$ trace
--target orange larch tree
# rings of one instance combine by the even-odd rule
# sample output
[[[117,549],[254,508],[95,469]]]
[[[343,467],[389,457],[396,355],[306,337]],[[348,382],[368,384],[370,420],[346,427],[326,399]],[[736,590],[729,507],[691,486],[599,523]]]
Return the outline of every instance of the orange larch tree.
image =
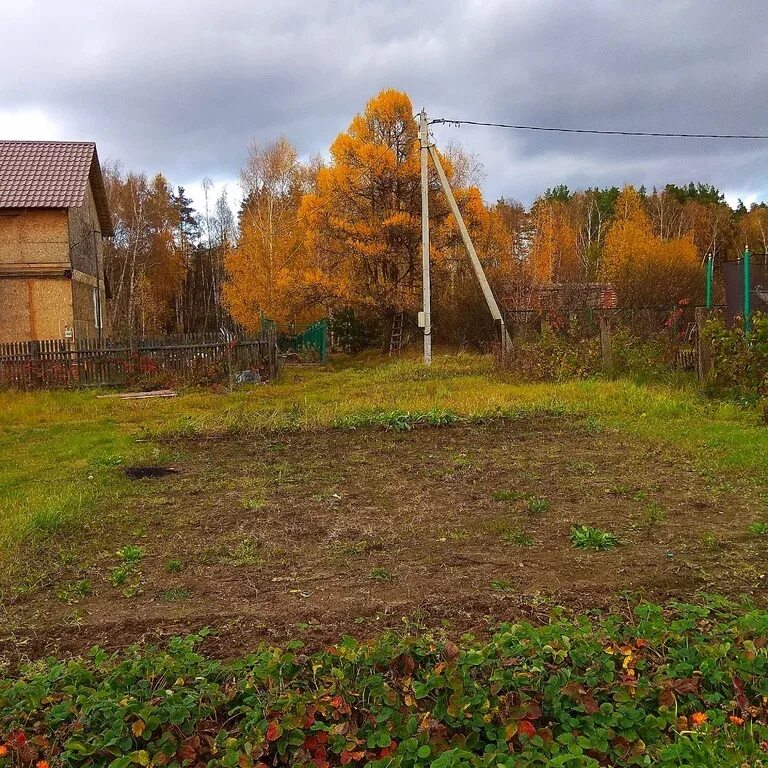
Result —
[[[558,200],[539,198],[531,209],[531,221],[534,231],[529,254],[529,267],[532,279],[535,283],[567,282],[577,280],[581,275],[578,247],[578,233],[572,222],[568,203]]]
[[[684,299],[691,299],[700,293],[702,277],[700,261],[691,231],[679,237],[664,240],[654,235],[652,219],[645,209],[642,198],[634,187],[626,186],[617,199],[615,218],[606,235],[600,275],[602,279],[615,284],[620,304],[659,306],[672,304]]]
[[[363,113],[355,116],[347,130],[336,138],[330,149],[331,163],[318,171],[315,191],[304,196],[300,212],[313,265],[306,273],[304,291],[307,299],[330,307],[352,307],[365,313],[384,318],[404,309],[415,310],[420,304],[421,280],[421,210],[419,145],[411,101],[406,94],[393,90],[385,90],[369,101]],[[430,192],[431,250],[437,271],[459,239],[458,227],[447,220],[449,210],[434,169],[430,166]],[[471,187],[454,189],[459,205],[466,213],[468,226],[475,227],[483,207],[479,191]],[[449,180],[454,178],[453,165],[447,157],[443,162]]]

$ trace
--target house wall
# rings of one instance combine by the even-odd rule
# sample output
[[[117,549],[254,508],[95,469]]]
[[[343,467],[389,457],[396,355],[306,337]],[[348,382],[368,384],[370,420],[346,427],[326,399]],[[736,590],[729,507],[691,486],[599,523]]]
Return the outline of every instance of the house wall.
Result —
[[[100,332],[96,322],[96,312],[100,312],[102,326],[106,318],[106,298],[104,278],[104,252],[99,220],[91,186],[89,181],[82,207],[71,207],[68,211],[69,241],[73,276],[72,290],[73,298],[73,319],[75,335],[79,338],[97,338]],[[102,335],[106,335],[106,326],[102,330]]]
[[[94,293],[97,289],[95,278],[84,279],[91,276],[77,275],[73,276],[71,285],[72,295],[72,309],[74,334],[76,338],[98,338],[98,329],[96,321],[97,298]]]
[[[66,326],[73,326],[71,281],[63,275],[69,267],[69,240],[67,210],[47,210],[0,211],[0,342],[64,337]],[[46,272],[50,277],[40,277]]]
[[[42,210],[0,211],[0,264],[69,264],[69,243],[68,216],[66,210],[40,209]]]
[[[106,334],[106,328],[99,329],[97,314],[99,310],[103,326],[106,315],[106,301],[103,265],[103,247],[97,211],[89,181],[82,206],[59,210],[43,209],[0,211],[0,342],[64,338],[69,330],[75,338],[95,338]]]
[[[66,278],[0,278],[0,342],[64,338],[66,326],[73,327],[71,281]]]

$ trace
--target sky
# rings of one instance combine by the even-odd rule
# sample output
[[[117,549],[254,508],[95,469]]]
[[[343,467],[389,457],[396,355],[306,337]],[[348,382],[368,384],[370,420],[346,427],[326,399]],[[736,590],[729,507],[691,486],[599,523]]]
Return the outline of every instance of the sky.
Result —
[[[165,173],[172,183],[184,185],[202,209],[201,179],[212,178],[215,196],[226,186],[233,202],[238,200],[237,178],[251,141],[267,142],[284,133],[305,157],[323,152],[371,97],[386,87],[407,91],[417,109],[425,107],[430,117],[566,127],[675,132],[768,134],[768,52],[765,47],[768,5],[764,0],[642,0],[463,0],[451,3],[434,0],[271,0],[16,0],[4,4],[0,37],[0,139],[96,140],[101,160],[120,161],[126,169]],[[717,185],[731,201],[768,199],[768,141],[726,141],[584,136],[437,125],[433,130],[438,146],[460,142],[485,168],[483,191],[489,201],[503,195],[528,204],[546,188],[563,183],[574,189],[594,186],[699,181]]]

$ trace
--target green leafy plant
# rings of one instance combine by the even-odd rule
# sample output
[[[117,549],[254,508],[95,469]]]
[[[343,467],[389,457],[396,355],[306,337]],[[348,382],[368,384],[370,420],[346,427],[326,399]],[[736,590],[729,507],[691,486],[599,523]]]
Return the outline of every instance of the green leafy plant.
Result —
[[[133,545],[127,545],[117,552],[117,555],[122,559],[125,564],[132,565],[136,565],[140,563],[144,554],[143,548]]]
[[[110,580],[113,586],[120,586],[127,582],[132,570],[129,566],[121,565],[113,570],[110,576]]]
[[[222,564],[236,566],[254,566],[261,565],[264,561],[264,553],[259,541],[252,537],[247,537],[237,541],[208,548],[203,551],[201,561],[205,564]]]
[[[227,558],[227,562],[236,566],[253,566],[262,564],[264,561],[264,554],[258,542],[252,538],[246,538],[238,543]]]
[[[660,502],[653,500],[647,504],[643,511],[643,521],[647,527],[652,527],[664,521],[666,517],[665,511],[663,506]]]
[[[177,559],[173,559],[168,561],[165,565],[165,571],[168,573],[177,573],[183,571],[183,564],[181,560]]]
[[[571,544],[575,548],[579,549],[602,550],[614,550],[619,544],[619,539],[612,533],[596,528],[585,525],[577,525],[572,527],[570,535]]]
[[[366,539],[357,540],[337,541],[333,543],[332,547],[336,555],[341,558],[352,557],[358,557],[366,553],[371,547],[371,543]]]
[[[89,595],[91,591],[90,582],[84,579],[76,581],[60,584],[56,589],[55,593],[57,598],[61,601],[70,604],[77,603],[81,599]]]
[[[751,534],[759,536],[763,536],[768,535],[768,522],[762,521],[758,521],[751,524],[748,529]]]
[[[461,419],[457,414],[449,410],[435,408],[428,411],[406,411],[398,410],[365,412],[337,419],[333,426],[340,428],[350,428],[379,427],[398,432],[408,431],[417,426],[443,427],[458,423]]]
[[[728,395],[754,403],[768,394],[768,380],[765,375],[768,368],[768,316],[757,312],[752,318],[751,329],[746,334],[740,324],[729,329],[721,318],[713,317],[705,323],[702,333],[702,340],[710,345],[711,369],[708,384],[709,389],[718,394]]]
[[[166,647],[139,645],[114,655],[97,648],[83,658],[28,665],[0,683],[0,765],[35,765],[42,761],[64,768],[97,765],[125,768],[146,765],[286,766],[315,764],[415,768],[519,768],[523,766],[699,768],[764,768],[767,754],[762,745],[768,735],[763,697],[768,671],[768,655],[762,652],[768,611],[712,597],[701,604],[637,605],[630,616],[606,613],[597,618],[554,612],[547,622],[503,624],[484,642],[465,636],[458,644],[437,638],[435,633],[387,634],[361,643],[348,636],[335,647],[309,655],[297,640],[281,648],[259,647],[246,658],[226,661],[206,657],[200,648],[208,633],[170,640]]]
[[[511,583],[507,580],[501,579],[496,579],[491,582],[491,589],[496,592],[506,592],[510,591],[511,587]]]
[[[385,569],[380,567],[375,567],[368,576],[371,580],[383,582],[389,582],[393,580],[393,575],[389,571]]]
[[[532,497],[527,500],[526,509],[529,513],[538,514],[546,512],[551,509],[551,503],[548,498],[538,497]]]

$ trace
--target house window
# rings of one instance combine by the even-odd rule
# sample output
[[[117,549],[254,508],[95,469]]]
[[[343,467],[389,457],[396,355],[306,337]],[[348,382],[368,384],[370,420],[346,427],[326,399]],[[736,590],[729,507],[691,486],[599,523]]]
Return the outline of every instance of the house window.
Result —
[[[92,288],[94,316],[95,327],[98,329],[102,329],[102,311],[100,297],[100,293],[97,286]]]

